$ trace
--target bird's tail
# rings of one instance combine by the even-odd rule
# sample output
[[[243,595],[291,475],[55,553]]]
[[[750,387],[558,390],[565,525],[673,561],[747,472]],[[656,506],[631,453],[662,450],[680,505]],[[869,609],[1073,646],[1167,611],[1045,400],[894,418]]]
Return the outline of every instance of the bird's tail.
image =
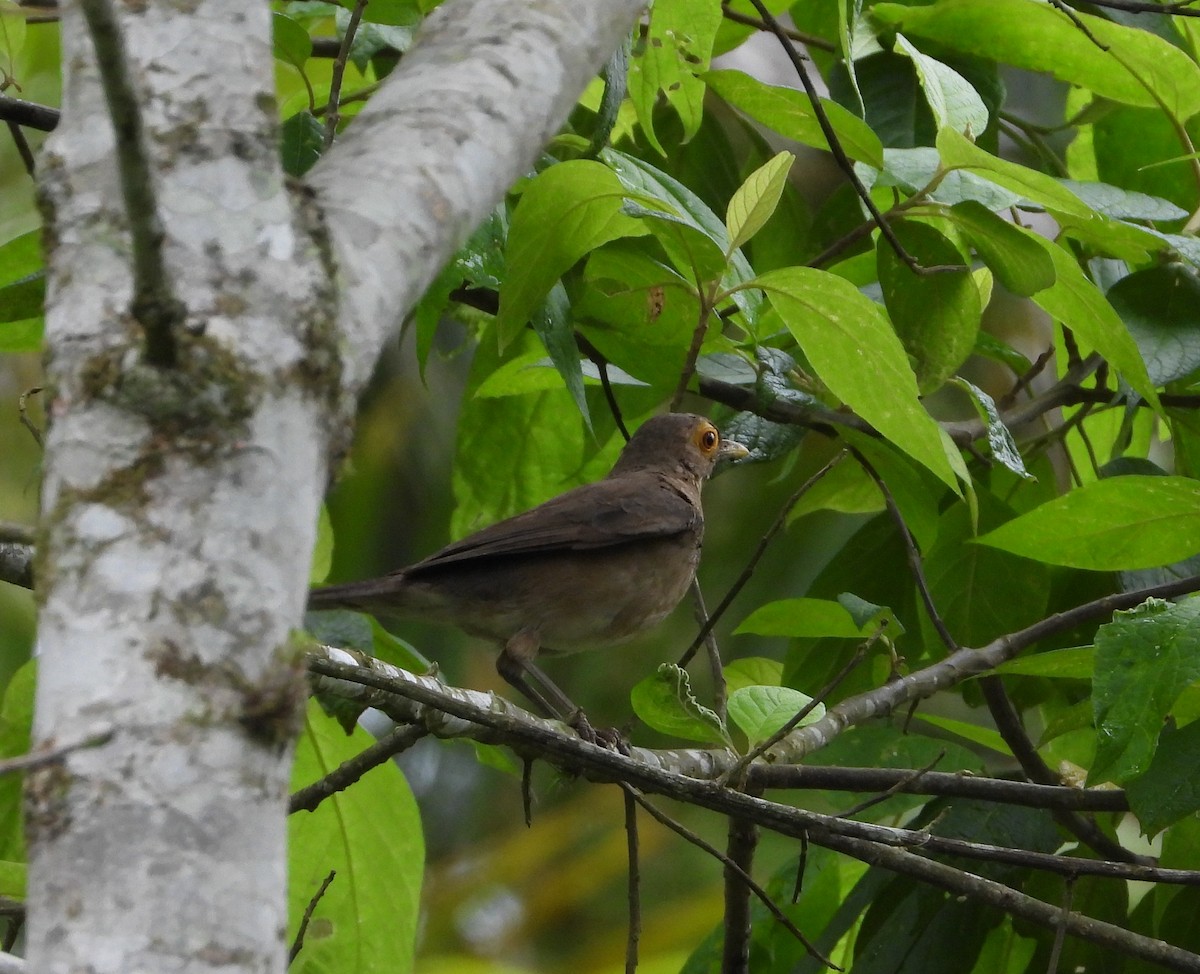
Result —
[[[404,610],[404,582],[402,576],[398,573],[372,579],[310,589],[307,605],[308,610],[347,609],[371,613],[393,614]]]

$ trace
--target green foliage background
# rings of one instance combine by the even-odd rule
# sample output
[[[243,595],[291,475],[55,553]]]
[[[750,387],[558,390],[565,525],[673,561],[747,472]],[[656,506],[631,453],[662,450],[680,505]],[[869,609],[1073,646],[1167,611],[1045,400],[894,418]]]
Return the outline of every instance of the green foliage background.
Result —
[[[629,426],[666,407],[684,383],[686,408],[706,411],[753,450],[753,462],[711,485],[703,589],[717,603],[798,484],[849,446],[881,475],[920,551],[934,604],[957,645],[977,646],[1092,598],[1195,573],[1200,562],[1200,216],[1200,17],[1099,9],[1071,14],[1034,0],[939,0],[933,3],[767,2],[794,22],[825,85],[828,126],[909,256],[941,273],[916,273],[873,224],[829,160],[827,136],[797,79],[770,84],[714,58],[744,48],[758,13],[746,0],[657,0],[625,52],[586,90],[566,127],[431,287],[363,402],[353,459],[329,499],[333,579],[364,577],[417,559],[442,543],[604,473],[622,444],[597,371],[602,362]],[[296,970],[404,970],[418,938],[420,971],[619,970],[623,948],[624,855],[616,793],[540,775],[533,831],[523,830],[517,779],[476,762],[466,747],[430,745],[405,759],[425,824],[402,777],[384,768],[293,831],[294,916],[329,869],[340,870]],[[1200,792],[1193,783],[1200,711],[1200,646],[1194,601],[1149,604],[1100,626],[1058,632],[1000,671],[1045,763],[1072,781],[1125,786],[1134,814],[1099,817],[1101,829],[1176,868],[1200,868]],[[873,630],[838,603],[845,592],[885,610],[886,634],[827,704],[946,655],[912,582],[903,541],[867,468],[848,458],[799,501],[751,583],[716,630],[727,659],[743,657],[743,683],[815,693]],[[854,971],[1044,971],[1053,936],[990,910],[817,850],[809,858],[795,922]],[[31,524],[36,516],[37,447],[17,421],[16,398],[38,384],[43,284],[32,183],[8,142],[0,149],[0,395],[10,405],[0,426],[0,519]],[[854,728],[811,759],[821,764],[1013,773],[1017,765],[970,682],[921,706],[917,717]],[[644,971],[718,969],[719,868],[649,826],[643,838]],[[342,36],[352,3],[274,2],[283,163],[298,177],[319,157],[331,62],[311,39]],[[683,650],[696,631],[686,611],[637,644],[556,667],[554,676],[606,724],[632,721],[629,690]],[[895,796],[864,813],[871,821],[935,823],[939,833],[1051,852],[1068,839],[1045,812]],[[1085,880],[1074,889],[1074,908],[1196,951],[1196,889]],[[435,0],[372,0],[350,52],[343,125],[402,56]],[[24,749],[30,685],[31,601],[6,585],[0,591],[0,730],[4,754]],[[28,100],[57,105],[57,26],[1,8],[0,65]],[[454,633],[414,626],[403,635],[457,684],[494,687],[491,658]],[[297,785],[361,748],[314,708],[297,764]],[[753,971],[808,970],[813,960],[764,914],[754,926]],[[24,878],[15,791],[2,781],[0,894],[20,896]],[[786,902],[798,850],[768,837],[757,860]],[[1068,938],[1059,969],[1134,970],[1135,965]],[[1003,866],[993,877],[1058,903],[1059,881]],[[853,804],[853,796],[802,792],[795,800],[827,812]],[[426,842],[430,848],[421,936],[414,908]],[[696,815],[691,824],[719,845],[725,825]],[[1027,99],[1025,89],[1053,77],[1050,102]],[[650,705],[649,724],[688,728]],[[692,688],[706,702],[710,681],[698,670]],[[741,746],[754,725],[723,729]],[[637,725],[635,742],[663,742]]]

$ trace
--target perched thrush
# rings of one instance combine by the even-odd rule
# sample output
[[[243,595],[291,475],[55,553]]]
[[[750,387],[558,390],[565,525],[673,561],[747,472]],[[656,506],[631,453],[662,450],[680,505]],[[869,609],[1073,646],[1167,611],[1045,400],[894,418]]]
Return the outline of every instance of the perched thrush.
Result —
[[[700,488],[720,459],[745,457],[746,447],[724,440],[709,420],[692,414],[668,414],[650,418],[635,432],[606,479],[573,489],[530,510],[483,529],[410,566],[378,578],[315,589],[309,594],[309,609],[346,608],[377,614],[409,616],[454,624],[466,632],[503,645],[496,667],[502,677],[550,714],[570,720],[578,716],[577,707],[532,663],[539,653],[567,653],[619,643],[659,623],[676,607],[690,586],[697,570],[704,525]]]

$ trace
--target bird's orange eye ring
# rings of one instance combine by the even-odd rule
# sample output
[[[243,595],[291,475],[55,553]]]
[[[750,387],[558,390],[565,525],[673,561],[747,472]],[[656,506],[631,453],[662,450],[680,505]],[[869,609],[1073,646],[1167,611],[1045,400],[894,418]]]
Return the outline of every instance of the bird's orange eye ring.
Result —
[[[720,439],[718,431],[710,424],[704,424],[698,429],[695,441],[703,453],[708,454],[715,452],[719,445]]]

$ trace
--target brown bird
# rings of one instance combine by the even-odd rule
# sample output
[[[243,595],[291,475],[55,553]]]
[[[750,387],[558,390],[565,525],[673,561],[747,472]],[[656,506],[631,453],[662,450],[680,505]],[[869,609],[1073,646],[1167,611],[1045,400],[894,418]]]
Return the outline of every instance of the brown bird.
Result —
[[[695,414],[667,414],[650,418],[634,433],[606,479],[573,489],[528,511],[487,527],[412,565],[378,578],[315,589],[309,594],[309,609],[346,608],[377,614],[411,616],[454,624],[468,633],[502,644],[496,668],[504,679],[550,715],[586,724],[576,706],[532,663],[539,653],[568,653],[620,643],[661,622],[683,598],[696,574],[704,526],[700,488],[720,460],[746,457],[748,450],[734,441],[723,441],[713,423]]]

